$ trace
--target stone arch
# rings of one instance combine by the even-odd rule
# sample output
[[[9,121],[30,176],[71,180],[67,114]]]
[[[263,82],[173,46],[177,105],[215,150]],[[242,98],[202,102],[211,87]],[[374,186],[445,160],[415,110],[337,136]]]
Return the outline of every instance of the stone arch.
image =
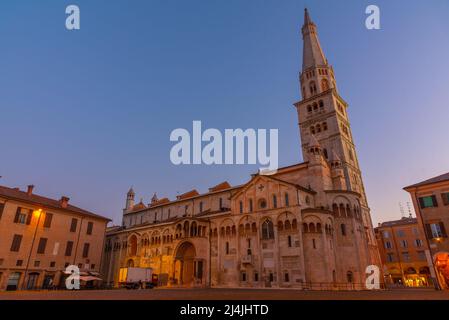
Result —
[[[128,251],[128,255],[131,256],[136,256],[137,254],[137,249],[138,241],[137,236],[136,234],[132,234],[128,239],[129,248]]]
[[[190,287],[194,284],[195,274],[195,265],[196,251],[195,247],[190,241],[185,241],[180,243],[175,250],[174,257],[174,279],[176,279],[178,283],[184,286]]]

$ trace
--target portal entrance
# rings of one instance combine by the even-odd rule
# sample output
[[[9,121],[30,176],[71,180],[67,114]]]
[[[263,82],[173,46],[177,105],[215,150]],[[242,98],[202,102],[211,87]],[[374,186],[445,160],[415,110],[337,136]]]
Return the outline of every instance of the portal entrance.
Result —
[[[440,281],[439,281],[443,288],[447,290],[448,288],[449,290],[449,253],[447,252],[440,252],[435,255],[435,265],[438,272],[438,277]]]
[[[195,254],[196,256],[195,248],[192,243],[188,242],[183,242],[178,248],[175,255],[174,275],[174,279],[176,279],[177,284],[183,286],[187,287],[191,287],[194,283],[195,277]]]

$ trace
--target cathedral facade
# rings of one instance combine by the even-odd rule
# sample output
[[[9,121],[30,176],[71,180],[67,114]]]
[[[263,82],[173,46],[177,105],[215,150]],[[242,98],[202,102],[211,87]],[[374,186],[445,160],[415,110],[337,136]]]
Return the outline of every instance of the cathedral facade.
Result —
[[[127,195],[122,226],[108,229],[102,265],[105,281],[118,286],[119,268],[124,267],[150,267],[158,276],[159,286],[176,287],[261,287],[317,289],[363,289],[366,277],[365,270],[368,265],[380,265],[380,260],[348,117],[348,105],[339,94],[333,69],[326,59],[318,39],[316,27],[306,10],[302,29],[303,45],[303,63],[299,78],[302,100],[296,103],[304,162],[281,168],[273,175],[253,174],[245,185],[231,186],[226,181],[210,188],[207,193],[201,194],[194,190],[179,195],[175,200],[152,198],[150,204],[134,203],[135,194],[132,188]]]

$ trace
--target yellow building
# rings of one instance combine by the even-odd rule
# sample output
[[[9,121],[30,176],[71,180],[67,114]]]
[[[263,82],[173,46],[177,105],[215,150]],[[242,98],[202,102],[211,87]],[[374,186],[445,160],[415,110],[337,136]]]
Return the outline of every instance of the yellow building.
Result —
[[[404,188],[411,196],[417,216],[419,225],[425,233],[430,251],[431,261],[435,267],[430,269],[435,274],[441,288],[445,289],[449,289],[449,239],[447,233],[449,226],[449,172]]]
[[[416,218],[404,217],[402,219],[380,223],[375,232],[382,261],[386,285],[402,285],[412,287],[423,287],[431,285],[430,273],[430,269],[427,262],[425,251],[426,247],[424,234],[419,226]]]
[[[33,185],[29,185],[26,191],[22,191],[17,188],[11,188],[0,186],[0,290],[32,289],[45,288],[64,285],[65,269],[68,265],[77,265],[84,274],[99,274],[105,231],[109,219],[79,208],[69,204],[69,198],[63,196],[59,201],[33,194]]]

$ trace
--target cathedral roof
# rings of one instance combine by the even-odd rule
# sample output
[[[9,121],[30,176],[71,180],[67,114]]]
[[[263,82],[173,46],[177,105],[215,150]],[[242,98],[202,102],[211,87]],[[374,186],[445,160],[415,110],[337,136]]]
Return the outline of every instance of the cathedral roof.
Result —
[[[142,210],[147,208],[143,202],[142,198],[139,203],[133,206],[132,211],[137,211]]]
[[[199,195],[198,191],[195,189],[192,190],[177,196],[177,199],[180,200],[181,200],[197,196]]]
[[[209,192],[213,192],[217,191],[224,190],[231,188],[231,185],[226,181],[225,181],[221,183],[216,185],[213,187],[209,188]]]

